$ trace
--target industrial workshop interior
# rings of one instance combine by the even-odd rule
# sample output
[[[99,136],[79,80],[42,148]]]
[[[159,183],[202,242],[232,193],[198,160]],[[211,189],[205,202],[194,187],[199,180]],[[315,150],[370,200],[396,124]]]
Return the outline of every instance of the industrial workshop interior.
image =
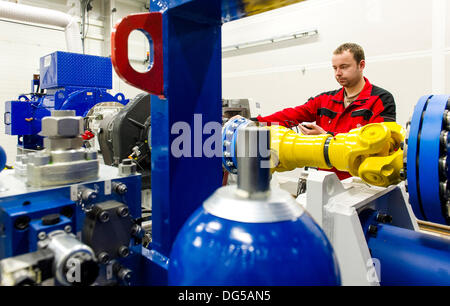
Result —
[[[2,0],[0,6],[0,286],[113,286],[178,288],[171,300],[204,302],[273,301],[275,287],[308,286],[450,286],[450,0]],[[207,293],[210,286],[220,294]]]

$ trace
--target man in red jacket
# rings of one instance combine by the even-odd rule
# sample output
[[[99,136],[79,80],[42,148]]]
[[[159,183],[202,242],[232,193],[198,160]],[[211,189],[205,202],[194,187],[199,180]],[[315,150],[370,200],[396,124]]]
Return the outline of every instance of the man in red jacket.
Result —
[[[363,76],[365,65],[365,57],[363,49],[359,45],[352,43],[347,43],[338,47],[334,52],[332,58],[332,64],[337,82],[343,87],[339,89],[322,93],[315,97],[309,99],[305,104],[292,108],[287,108],[268,116],[257,116],[258,122],[275,123],[289,127],[299,126],[302,133],[306,135],[314,135],[326,133],[334,135],[338,133],[344,133],[370,123],[396,121],[396,109],[394,99],[391,93],[370,83],[368,79]],[[340,179],[349,177],[349,173],[334,170]]]

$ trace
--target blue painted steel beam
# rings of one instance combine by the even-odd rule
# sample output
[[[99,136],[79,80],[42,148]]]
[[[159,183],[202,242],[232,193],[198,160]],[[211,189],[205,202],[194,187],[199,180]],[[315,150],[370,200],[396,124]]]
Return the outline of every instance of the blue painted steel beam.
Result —
[[[190,18],[190,14],[183,14],[185,8],[174,8],[163,11],[163,49],[164,71],[164,98],[153,96],[151,100],[152,132],[152,195],[153,237],[152,248],[165,256],[169,256],[172,245],[178,232],[186,220],[221,183],[221,157],[207,158],[200,152],[199,157],[194,157],[194,142],[203,141],[210,135],[202,135],[202,126],[194,132],[194,114],[202,114],[203,125],[209,121],[221,122],[221,101],[222,97],[221,86],[221,14],[220,1],[212,1],[198,1],[203,4],[200,13],[208,12],[208,21]],[[173,124],[180,121],[189,123],[192,131],[190,136],[192,157],[186,156],[177,159],[171,153],[171,144],[177,136],[170,133]],[[151,11],[159,11],[160,7],[152,2]]]
[[[164,256],[169,256],[172,245],[179,230],[188,218],[203,202],[210,195],[221,185],[221,157],[206,158],[201,151],[199,156],[175,158],[171,153],[171,144],[177,136],[170,133],[172,126],[177,122],[187,122],[191,128],[190,140],[193,149],[195,142],[203,144],[208,135],[203,135],[201,130],[206,122],[221,122],[221,101],[222,97],[221,84],[222,73],[221,68],[221,24],[226,21],[240,18],[256,12],[244,11],[260,1],[216,0],[151,0],[150,11],[163,13],[163,40],[164,96],[152,96],[151,104],[152,127],[151,135],[152,143],[152,193],[153,237],[152,248]],[[258,7],[274,8],[299,1],[267,1]],[[194,129],[194,114],[201,114],[203,123],[199,130]],[[190,153],[194,155],[194,150]]]

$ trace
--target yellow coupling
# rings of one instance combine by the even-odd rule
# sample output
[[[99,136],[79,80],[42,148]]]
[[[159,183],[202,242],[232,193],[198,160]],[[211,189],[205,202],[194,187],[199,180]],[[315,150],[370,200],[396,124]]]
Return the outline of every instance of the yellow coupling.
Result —
[[[352,175],[361,177],[367,183],[378,186],[387,186],[401,182],[400,171],[403,167],[403,152],[399,146],[405,137],[405,131],[399,124],[388,122],[390,123],[376,123],[352,130],[348,133],[339,134],[334,137],[328,134],[316,135],[302,135],[281,126],[272,126],[268,127],[271,131],[271,143],[273,171],[287,171],[306,166],[328,169],[334,167],[339,170],[348,172]]]
[[[289,171],[298,168],[308,166],[318,167],[328,169],[333,168],[326,164],[324,153],[324,147],[326,140],[332,136],[328,134],[316,135],[307,135],[298,134],[293,131],[282,126],[275,126],[266,127],[270,129],[272,159],[274,167],[273,171]]]

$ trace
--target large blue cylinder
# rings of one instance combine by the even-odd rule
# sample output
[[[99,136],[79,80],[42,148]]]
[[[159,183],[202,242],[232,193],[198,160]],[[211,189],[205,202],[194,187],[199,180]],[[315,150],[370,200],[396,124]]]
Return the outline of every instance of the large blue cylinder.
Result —
[[[330,243],[321,229],[306,212],[293,220],[269,223],[249,223],[233,221],[214,216],[200,207],[188,220],[179,233],[173,246],[170,258],[169,271],[169,285],[231,285],[235,286],[258,285],[340,285],[341,281],[337,261]]]
[[[6,164],[6,160],[7,160],[5,151],[4,151],[2,147],[0,145],[0,173],[3,170]]]
[[[379,224],[376,236],[368,238],[368,246],[371,252],[373,258],[380,260],[381,285],[450,285],[450,240],[430,235],[385,224]]]

